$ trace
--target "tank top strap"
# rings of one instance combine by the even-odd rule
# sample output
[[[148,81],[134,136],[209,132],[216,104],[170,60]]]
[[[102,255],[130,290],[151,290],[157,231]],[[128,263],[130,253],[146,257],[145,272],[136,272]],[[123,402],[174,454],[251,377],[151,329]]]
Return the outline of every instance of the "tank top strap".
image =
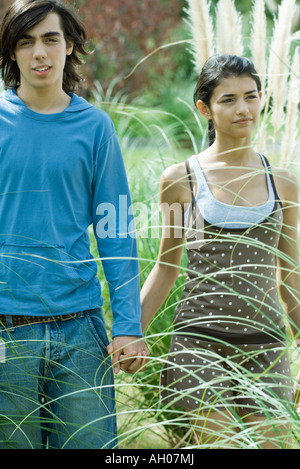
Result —
[[[212,195],[207,183],[207,182],[197,158],[197,155],[192,155],[188,160],[193,170],[196,177],[197,188],[197,192],[195,197],[197,201],[197,199],[199,194],[206,198],[206,197],[211,198]]]
[[[271,166],[267,158],[263,155],[259,153],[259,154],[266,169],[266,174],[268,185],[270,195],[272,192],[274,196],[274,197],[279,203],[281,206],[282,208],[282,203],[277,191],[274,179],[271,168]]]
[[[186,160],[185,163],[186,171],[188,176],[189,184],[191,195],[191,202],[192,208],[193,214],[196,208],[196,202],[194,194],[193,185],[191,175],[190,165],[189,160]]]

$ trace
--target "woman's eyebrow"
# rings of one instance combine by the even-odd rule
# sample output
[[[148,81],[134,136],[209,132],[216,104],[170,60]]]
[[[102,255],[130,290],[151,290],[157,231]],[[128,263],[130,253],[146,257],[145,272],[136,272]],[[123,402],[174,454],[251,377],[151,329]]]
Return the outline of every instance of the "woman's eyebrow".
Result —
[[[222,98],[225,97],[232,97],[236,96],[236,94],[232,94],[230,93],[228,94],[224,94],[221,96]],[[243,94],[251,94],[257,92],[257,89],[253,89],[255,90],[248,91]]]

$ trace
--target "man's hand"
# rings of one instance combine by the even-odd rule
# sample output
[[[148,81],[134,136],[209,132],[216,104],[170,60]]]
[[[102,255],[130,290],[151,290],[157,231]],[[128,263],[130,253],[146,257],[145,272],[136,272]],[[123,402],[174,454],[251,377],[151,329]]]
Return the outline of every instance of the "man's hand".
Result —
[[[121,370],[132,374],[139,370],[145,366],[146,358],[149,354],[147,347],[143,339],[138,337],[132,336],[116,336],[108,346],[107,349],[108,354],[112,356],[112,362],[115,375]]]

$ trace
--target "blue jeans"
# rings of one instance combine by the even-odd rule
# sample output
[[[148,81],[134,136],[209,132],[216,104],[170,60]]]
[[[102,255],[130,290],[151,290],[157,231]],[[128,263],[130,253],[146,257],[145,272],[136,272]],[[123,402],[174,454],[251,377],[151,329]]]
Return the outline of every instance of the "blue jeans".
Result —
[[[98,309],[88,313],[79,313],[76,318],[70,320],[28,325],[12,328],[7,325],[7,331],[0,327],[0,449],[109,449],[117,447],[117,432],[113,375],[111,361],[106,352],[108,342],[102,310]]]

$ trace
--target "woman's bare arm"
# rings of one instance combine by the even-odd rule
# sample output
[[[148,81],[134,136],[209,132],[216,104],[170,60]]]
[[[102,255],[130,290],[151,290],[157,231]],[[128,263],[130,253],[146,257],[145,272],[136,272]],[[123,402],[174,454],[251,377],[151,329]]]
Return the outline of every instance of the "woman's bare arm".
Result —
[[[162,175],[160,185],[160,198],[163,228],[162,226],[162,235],[158,257],[154,267],[145,282],[141,291],[142,313],[142,329],[144,330],[166,299],[179,274],[184,241],[183,217],[185,197],[189,197],[186,180],[186,172],[183,163],[169,167]]]

